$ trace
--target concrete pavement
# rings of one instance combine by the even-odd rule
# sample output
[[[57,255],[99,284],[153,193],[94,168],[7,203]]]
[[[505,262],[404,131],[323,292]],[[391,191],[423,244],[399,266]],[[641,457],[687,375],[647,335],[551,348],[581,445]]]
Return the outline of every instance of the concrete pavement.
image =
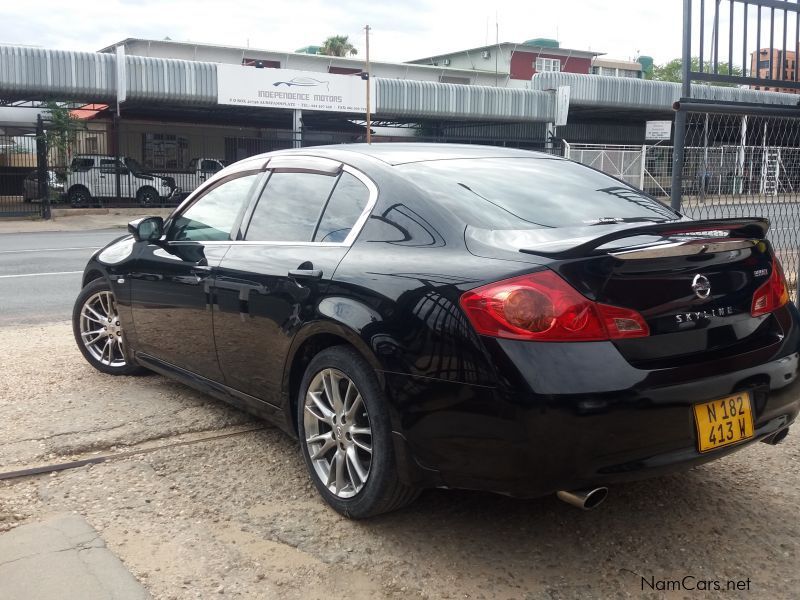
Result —
[[[144,600],[151,597],[115,555],[106,547],[105,543],[84,518],[74,514],[67,513],[54,515],[40,522],[23,525],[0,536],[0,596],[5,600],[62,600],[68,598],[87,600]]]
[[[52,209],[53,218],[49,220],[35,219],[0,219],[0,234],[11,233],[20,233],[95,230],[113,228],[124,229],[129,221],[142,216],[161,216],[166,218],[171,212],[172,208],[121,208],[117,209]]]

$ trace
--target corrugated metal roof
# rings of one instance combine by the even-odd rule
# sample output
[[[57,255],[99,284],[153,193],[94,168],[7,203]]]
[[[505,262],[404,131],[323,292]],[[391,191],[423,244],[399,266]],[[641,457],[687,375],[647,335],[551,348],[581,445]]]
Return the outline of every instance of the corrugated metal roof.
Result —
[[[0,46],[0,97],[16,99],[52,99],[94,102],[108,102],[116,99],[116,55],[103,53],[90,53],[12,46]],[[128,101],[167,102],[192,105],[217,103],[216,64],[210,63],[126,56]]]
[[[482,120],[529,121],[553,121],[555,106],[553,95],[547,92],[539,91],[402,80],[376,78],[376,113],[387,116],[404,117],[459,118]]]
[[[114,56],[106,54],[51,50],[36,48],[13,46],[0,46],[0,97],[17,99],[61,99],[105,102],[115,97]]]
[[[650,110],[671,111],[673,103],[681,98],[681,85],[676,83],[654,81],[593,75],[556,72],[535,73],[531,81],[532,88],[536,90],[550,90],[562,86],[570,86],[570,104],[593,107],[622,108],[637,110]],[[708,100],[746,102],[785,105],[796,105],[800,99],[799,95],[736,88],[692,84],[692,98]]]
[[[376,86],[375,113],[387,117],[458,119],[475,121],[546,122],[554,120],[555,100],[551,90],[563,85],[571,87],[571,104],[579,106],[647,111],[671,112],[672,103],[680,97],[680,84],[567,73],[538,73],[531,80],[532,89],[500,88],[381,78],[375,78]],[[0,45],[0,99],[52,99],[107,103],[115,100],[115,54],[75,52]],[[217,67],[216,63],[135,56],[127,56],[128,102],[167,103],[176,106],[213,106],[217,99]],[[725,87],[695,85],[693,89],[694,98],[797,106],[798,95]]]
[[[126,56],[128,94],[128,101],[165,102],[189,105],[212,105],[217,103],[217,72],[215,63],[188,61],[173,59],[150,58],[137,56]]]

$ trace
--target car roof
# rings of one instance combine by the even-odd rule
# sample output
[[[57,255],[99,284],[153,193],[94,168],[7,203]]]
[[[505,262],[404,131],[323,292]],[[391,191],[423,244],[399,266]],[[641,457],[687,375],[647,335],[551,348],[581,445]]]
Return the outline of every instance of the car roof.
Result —
[[[285,155],[311,155],[344,160],[348,154],[357,154],[374,158],[392,166],[416,162],[439,160],[488,158],[534,158],[564,160],[559,157],[547,153],[494,146],[436,143],[393,143],[363,143],[320,146],[281,150],[245,159],[250,160]]]

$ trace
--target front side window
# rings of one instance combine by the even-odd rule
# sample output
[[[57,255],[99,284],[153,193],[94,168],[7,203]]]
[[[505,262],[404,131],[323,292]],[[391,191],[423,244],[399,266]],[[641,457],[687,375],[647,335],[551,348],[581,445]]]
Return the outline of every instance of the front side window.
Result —
[[[259,174],[249,174],[225,181],[211,189],[196,201],[178,217],[174,221],[170,231],[169,239],[176,241],[224,241],[232,239],[233,227],[241,210],[249,198]]]
[[[201,164],[201,171],[205,173],[215,173],[222,169],[221,165],[218,162],[210,160],[203,160]]]
[[[260,198],[252,216],[246,235],[247,241],[274,241],[307,242],[311,240],[322,209],[330,196],[337,178],[333,175],[307,172],[277,172],[272,174]]]

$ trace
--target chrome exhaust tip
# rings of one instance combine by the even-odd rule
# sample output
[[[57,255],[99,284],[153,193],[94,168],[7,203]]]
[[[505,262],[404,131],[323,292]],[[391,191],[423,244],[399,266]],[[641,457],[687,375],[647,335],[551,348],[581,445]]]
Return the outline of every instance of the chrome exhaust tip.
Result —
[[[603,487],[569,491],[558,491],[556,495],[561,500],[583,510],[592,510],[601,504],[606,498],[608,494],[608,488]]]
[[[774,434],[761,441],[770,445],[776,445],[782,442],[787,436],[789,432],[789,427],[780,430]]]

